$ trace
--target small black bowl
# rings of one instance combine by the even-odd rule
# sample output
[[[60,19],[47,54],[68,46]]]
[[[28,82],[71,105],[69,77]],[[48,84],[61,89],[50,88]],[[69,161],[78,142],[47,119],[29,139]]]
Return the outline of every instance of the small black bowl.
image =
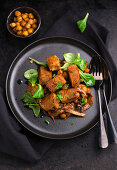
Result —
[[[35,34],[36,34],[40,27],[41,23],[41,18],[38,12],[34,9],[30,7],[19,7],[15,9],[14,9],[9,15],[7,18],[7,28],[10,33],[16,37],[22,38],[26,38],[31,37]],[[26,36],[22,36],[18,35],[14,32],[12,26],[11,28],[9,24],[13,22],[15,20],[13,20],[15,16],[15,11],[20,11],[22,13],[32,13],[33,14],[35,19],[37,19],[37,27],[32,34],[29,35],[25,37]]]

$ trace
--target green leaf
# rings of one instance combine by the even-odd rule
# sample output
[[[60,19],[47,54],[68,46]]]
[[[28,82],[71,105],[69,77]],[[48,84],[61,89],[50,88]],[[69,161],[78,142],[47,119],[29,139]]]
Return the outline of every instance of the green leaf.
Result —
[[[38,88],[33,95],[33,98],[43,98],[44,96],[44,91],[43,87],[39,84],[38,83]]]
[[[68,96],[64,97],[69,99],[71,97]]]
[[[46,119],[45,118],[45,123],[47,123],[49,125],[50,122]]]
[[[72,122],[71,125],[74,125],[74,122]]]
[[[59,93],[58,92],[57,97],[61,102],[63,97],[63,96],[60,95],[63,93]]]
[[[40,112],[40,106],[38,104],[34,105],[31,105],[30,103],[29,108],[31,108],[32,109],[35,116],[38,117]]]
[[[30,69],[28,70],[24,73],[24,77],[27,79],[31,79],[33,77],[38,77],[38,71],[34,69]]]
[[[79,68],[79,72],[80,76],[83,80],[87,86],[94,86],[95,84],[95,80],[92,74],[87,73],[83,73]]]
[[[57,75],[55,74],[53,74],[52,77],[53,78]]]
[[[34,62],[39,65],[44,66],[46,67],[47,65],[48,64],[44,62],[40,62],[30,57],[28,58]]]
[[[54,88],[58,89],[62,88],[62,83],[60,82],[58,82],[56,87]]]
[[[85,32],[84,31],[86,27],[87,20],[89,15],[89,13],[87,13],[84,19],[77,21],[77,25],[81,32]]]
[[[33,77],[29,79],[29,81],[32,85],[33,87],[37,81],[37,77]]]
[[[69,86],[69,84],[64,84],[64,85],[67,89]]]
[[[86,60],[82,59],[81,60],[80,53],[78,53],[78,55],[75,59],[73,63],[77,65],[80,69],[84,71],[86,62]]]
[[[27,92],[22,96],[22,100],[27,104],[35,104],[36,102],[34,98],[32,96],[30,92]]]
[[[61,69],[66,70],[68,69],[66,68],[72,64],[73,63],[65,63],[61,68]]]
[[[70,63],[74,62],[74,61],[76,57],[77,56],[73,53],[64,53],[64,55],[63,55],[65,59],[66,62]]]

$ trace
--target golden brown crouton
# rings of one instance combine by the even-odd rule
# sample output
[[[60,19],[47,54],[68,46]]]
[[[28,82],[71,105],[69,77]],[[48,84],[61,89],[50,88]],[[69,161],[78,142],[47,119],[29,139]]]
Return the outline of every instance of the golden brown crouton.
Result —
[[[51,93],[51,94],[46,96],[46,97],[41,100],[40,105],[42,108],[43,109],[46,111],[48,111],[52,109],[53,107],[57,107],[59,104],[60,100],[58,99],[57,98],[55,93]]]
[[[77,66],[74,64],[67,67],[67,68],[69,76],[71,83],[72,87],[78,87],[80,82],[79,70]]]
[[[61,75],[57,75],[52,79],[47,82],[46,86],[51,92],[55,92],[58,88],[59,89],[58,87],[59,83],[61,87],[60,88],[66,83],[66,81],[62,75],[60,74]]]
[[[47,63],[48,66],[51,71],[56,71],[60,69],[60,65],[59,58],[55,55],[51,55],[53,56],[46,57]]]
[[[62,99],[62,103],[68,103],[77,99],[80,95],[75,88],[71,88],[67,90],[60,90],[59,93],[63,98]]]
[[[52,79],[52,72],[47,70],[47,68],[43,66],[41,66],[39,72],[39,84],[44,85],[48,82],[46,81],[50,81],[48,80]]]
[[[37,89],[38,87],[39,86],[35,84],[33,87],[32,84],[29,82],[28,81],[27,92],[29,92],[33,95]]]

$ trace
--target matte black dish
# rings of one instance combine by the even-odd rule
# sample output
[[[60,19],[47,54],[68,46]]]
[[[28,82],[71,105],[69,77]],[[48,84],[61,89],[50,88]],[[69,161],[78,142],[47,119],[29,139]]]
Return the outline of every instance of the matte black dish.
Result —
[[[23,38],[27,38],[33,36],[36,32],[37,34],[38,29],[39,30],[41,23],[41,18],[38,12],[34,9],[30,7],[19,7],[15,9],[9,14],[9,15],[7,19],[7,28],[10,33],[16,37]],[[17,12],[17,10],[21,12],[22,13],[27,13],[25,12],[29,13],[33,13],[34,16],[37,20],[37,27],[34,32],[26,37],[24,36],[17,35],[10,26],[9,24],[12,22],[13,22],[14,14],[16,10]]]
[[[28,109],[29,108],[24,107],[23,103],[21,100],[21,96],[25,93],[27,85],[25,82],[26,81],[23,75],[25,71],[31,68],[37,69],[38,67],[37,65],[33,63],[33,64],[30,63],[28,58],[31,57],[44,62],[46,61],[46,56],[49,56],[55,54],[61,59],[63,59],[63,53],[71,52],[75,53],[79,52],[81,55],[81,57],[85,59],[89,64],[93,56],[98,57],[100,56],[92,49],[85,44],[79,41],[73,40],[75,39],[60,37],[55,37],[51,38],[48,38],[36,41],[27,47],[22,51],[20,52],[13,62],[9,70],[6,81],[6,93],[8,102],[11,109],[18,121],[29,130],[37,135],[49,138],[60,139],[71,138],[82,134],[86,132],[93,127],[98,122],[99,118],[99,111],[98,106],[97,95],[94,88],[93,87],[91,88],[93,96],[94,96],[94,103],[92,107],[86,111],[87,116],[84,118],[77,117],[73,116],[67,119],[68,120],[56,119],[55,125],[53,122],[50,118],[44,115],[41,119],[41,117],[38,118],[34,117],[32,110]],[[105,90],[108,102],[110,101],[111,95],[111,78],[105,62],[102,58],[102,62],[106,73],[107,74],[105,82]],[[43,121],[47,118],[50,122],[49,126]],[[16,83],[19,79],[23,81],[23,83]],[[73,126],[72,122],[74,122]]]

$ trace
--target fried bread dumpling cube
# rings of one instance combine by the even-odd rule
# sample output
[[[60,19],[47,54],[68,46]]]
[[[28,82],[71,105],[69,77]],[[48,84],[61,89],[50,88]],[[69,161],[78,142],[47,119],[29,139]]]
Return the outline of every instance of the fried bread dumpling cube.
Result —
[[[42,66],[41,66],[39,70],[39,84],[44,85],[51,79],[52,79],[52,73],[53,72],[49,71],[48,70],[46,67]]]
[[[74,64],[67,67],[67,68],[70,80],[72,87],[78,87],[80,82],[79,70],[77,66]]]
[[[47,64],[50,70],[52,71],[56,71],[60,69],[60,63],[59,58],[55,55],[51,55],[53,56],[46,57]]]
[[[33,95],[37,89],[38,87],[39,86],[35,84],[33,87],[32,84],[29,82],[28,81],[27,92],[29,92]]]
[[[66,81],[62,75],[60,74],[61,75],[57,75],[52,79],[47,82],[46,87],[52,92],[54,92],[60,88],[62,88],[62,87],[66,82]]]
[[[62,103],[68,103],[77,99],[77,97],[78,99],[80,95],[78,91],[77,93],[77,90],[75,88],[71,88],[67,90],[60,90],[59,93],[62,97]]]
[[[51,94],[46,96],[46,97],[41,100],[40,104],[41,108],[45,110],[45,111],[49,111],[50,110],[54,107],[57,108],[59,104],[60,100],[58,99],[57,98],[56,94],[55,93],[51,93]]]

